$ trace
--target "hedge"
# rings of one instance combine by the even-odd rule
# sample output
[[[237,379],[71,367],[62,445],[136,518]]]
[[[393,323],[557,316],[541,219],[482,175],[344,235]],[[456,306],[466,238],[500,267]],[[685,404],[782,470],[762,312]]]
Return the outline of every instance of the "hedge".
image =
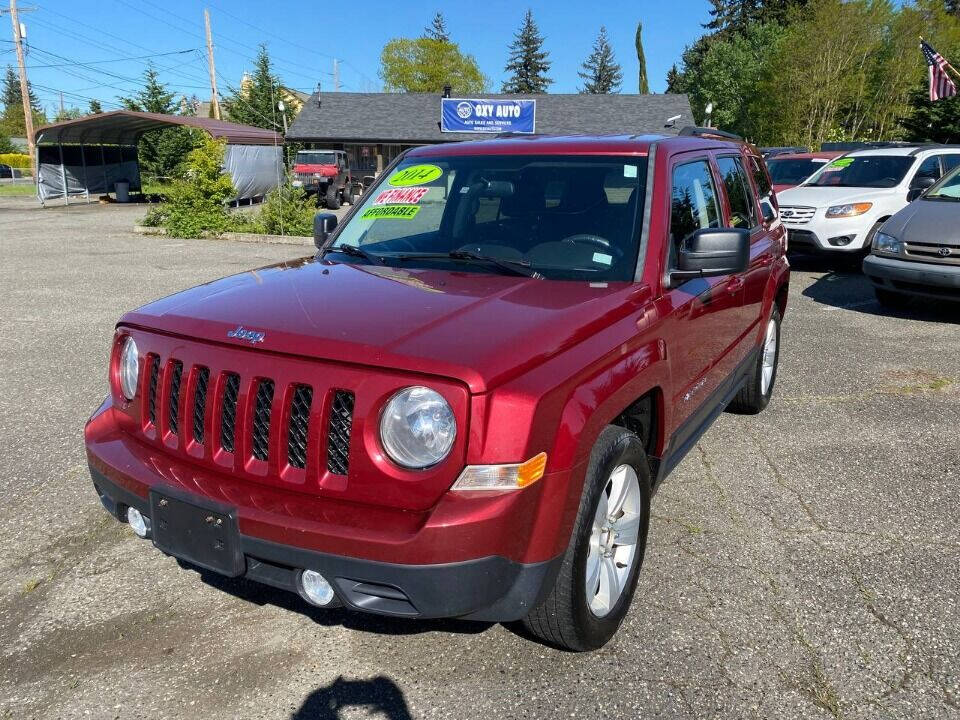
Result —
[[[14,168],[19,168],[26,169],[30,167],[30,155],[23,153],[0,153],[0,164],[8,165]]]

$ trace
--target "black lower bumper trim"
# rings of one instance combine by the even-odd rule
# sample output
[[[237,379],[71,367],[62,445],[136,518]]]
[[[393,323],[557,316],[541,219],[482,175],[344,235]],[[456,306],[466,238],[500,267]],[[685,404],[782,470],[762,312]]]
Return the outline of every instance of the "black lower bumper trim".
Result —
[[[546,597],[555,582],[563,556],[539,563],[519,563],[500,556],[491,556],[454,563],[415,565],[387,563],[325,553],[276,543],[247,535],[239,535],[240,547],[245,559],[245,577],[284,590],[299,593],[298,575],[303,568],[318,571],[333,584],[340,603],[355,610],[402,617],[431,618],[453,617],[494,622],[516,621],[524,617]],[[145,514],[150,513],[149,502],[116,485],[92,466],[90,470],[98,495],[105,508],[120,520],[125,520],[125,507],[135,507]]]

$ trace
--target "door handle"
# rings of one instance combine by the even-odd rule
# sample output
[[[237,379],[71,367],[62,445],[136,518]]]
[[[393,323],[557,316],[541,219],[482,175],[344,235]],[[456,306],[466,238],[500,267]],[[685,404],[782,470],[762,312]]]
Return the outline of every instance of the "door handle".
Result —
[[[744,287],[745,284],[743,279],[738,276],[733,276],[728,282],[726,287],[727,287],[728,292],[733,293],[741,291]]]

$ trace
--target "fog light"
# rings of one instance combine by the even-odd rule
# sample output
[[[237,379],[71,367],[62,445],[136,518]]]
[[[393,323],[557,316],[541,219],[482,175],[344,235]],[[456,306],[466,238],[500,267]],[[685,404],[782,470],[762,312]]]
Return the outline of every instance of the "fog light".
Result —
[[[835,246],[844,246],[849,245],[852,241],[854,236],[849,235],[845,236],[841,236],[830,238],[828,241],[829,244]]]
[[[300,580],[301,590],[308,601],[319,606],[325,606],[331,603],[336,595],[331,585],[324,576],[317,572],[312,570],[305,570],[301,572]]]
[[[130,506],[127,511],[127,520],[131,528],[139,537],[144,538],[148,537],[149,529],[146,520],[139,510]]]

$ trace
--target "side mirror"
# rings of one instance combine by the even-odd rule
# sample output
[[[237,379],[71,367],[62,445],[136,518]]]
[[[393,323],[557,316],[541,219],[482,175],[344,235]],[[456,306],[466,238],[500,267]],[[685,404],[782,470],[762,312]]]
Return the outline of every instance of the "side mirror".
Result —
[[[670,272],[671,282],[697,278],[730,275],[745,272],[749,265],[750,249],[750,232],[744,229],[716,228],[698,230],[683,242],[678,253],[676,270]]]
[[[317,248],[321,249],[337,226],[338,221],[337,216],[331,213],[317,213],[314,218],[314,243]]]
[[[771,223],[775,220],[777,216],[776,212],[768,200],[762,200],[760,206],[763,219],[766,223]]]
[[[922,177],[917,177],[911,182],[906,201],[911,202],[921,196],[931,187],[937,182],[937,179],[929,176]]]

